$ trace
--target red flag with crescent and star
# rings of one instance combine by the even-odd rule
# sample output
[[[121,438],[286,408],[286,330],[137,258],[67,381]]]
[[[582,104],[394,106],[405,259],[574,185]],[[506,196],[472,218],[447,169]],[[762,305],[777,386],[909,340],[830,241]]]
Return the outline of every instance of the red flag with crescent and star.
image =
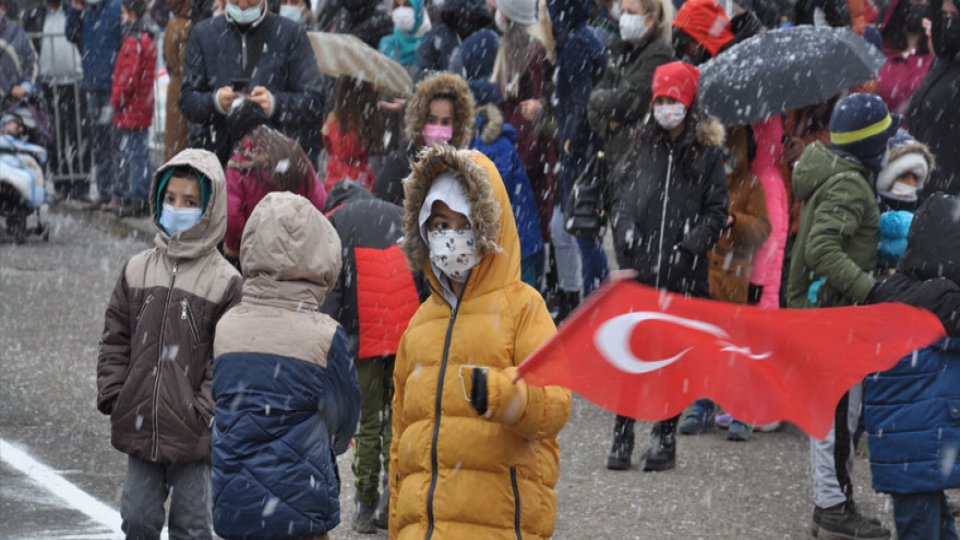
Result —
[[[685,297],[643,286],[630,279],[608,282],[565,322],[556,336],[519,366],[519,376],[535,386],[556,385],[568,388],[603,408],[636,419],[652,421],[677,416],[694,398],[711,398],[738,420],[759,425],[787,419],[815,438],[825,438],[831,427],[836,406],[843,394],[870,373],[887,370],[904,357],[946,335],[941,323],[931,312],[902,304],[881,304],[858,307],[793,310],[760,308]]]

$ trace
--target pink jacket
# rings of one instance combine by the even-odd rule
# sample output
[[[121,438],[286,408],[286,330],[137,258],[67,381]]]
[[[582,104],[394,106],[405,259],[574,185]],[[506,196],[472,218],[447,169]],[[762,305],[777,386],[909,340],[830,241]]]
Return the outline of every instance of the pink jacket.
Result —
[[[227,229],[224,239],[226,247],[233,250],[239,250],[243,231],[247,220],[258,203],[269,193],[275,190],[261,183],[256,177],[252,170],[244,170],[228,165],[226,170],[227,204],[228,216]],[[322,212],[324,207],[327,195],[322,182],[311,166],[311,173],[313,177],[312,186],[308,193],[297,193],[310,200],[317,209]],[[235,152],[231,160],[245,161],[244,157]]]
[[[759,304],[760,307],[775,308],[779,307],[779,295],[786,242],[789,224],[788,198],[783,178],[779,168],[782,154],[782,138],[785,133],[781,116],[775,116],[752,126],[757,148],[756,156],[750,170],[760,181],[765,193],[768,217],[771,225],[771,233],[755,254],[750,282],[764,287]]]

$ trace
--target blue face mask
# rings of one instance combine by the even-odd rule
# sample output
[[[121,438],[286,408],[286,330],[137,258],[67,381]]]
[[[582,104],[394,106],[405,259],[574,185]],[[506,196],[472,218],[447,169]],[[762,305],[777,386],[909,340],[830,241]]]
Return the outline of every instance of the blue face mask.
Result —
[[[199,208],[177,208],[164,202],[159,220],[159,225],[171,236],[180,233],[189,229],[199,221],[202,215],[202,210]]]
[[[262,6],[256,6],[246,9],[242,9],[228,0],[225,10],[230,19],[240,25],[248,25],[254,23],[261,17],[262,11]]]

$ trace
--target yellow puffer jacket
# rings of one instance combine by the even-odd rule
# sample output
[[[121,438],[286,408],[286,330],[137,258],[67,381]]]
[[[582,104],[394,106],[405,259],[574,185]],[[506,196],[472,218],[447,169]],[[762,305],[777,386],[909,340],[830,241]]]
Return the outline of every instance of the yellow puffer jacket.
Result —
[[[512,383],[514,368],[556,332],[540,294],[520,281],[520,246],[507,193],[495,165],[480,153],[432,146],[422,152],[405,184],[404,250],[413,269],[424,271],[434,292],[419,309],[401,340],[394,371],[393,432],[390,466],[390,538],[403,540],[442,539],[538,539],[552,536],[556,515],[555,487],[559,471],[559,448],[556,437],[567,420],[571,403],[570,392],[557,387],[529,387],[522,381]],[[463,182],[470,201],[481,261],[469,278],[457,310],[448,304],[428,259],[428,249],[419,232],[418,213],[433,180],[443,170],[454,170]],[[488,367],[489,411],[485,417],[478,416],[466,398],[470,371],[465,366]]]

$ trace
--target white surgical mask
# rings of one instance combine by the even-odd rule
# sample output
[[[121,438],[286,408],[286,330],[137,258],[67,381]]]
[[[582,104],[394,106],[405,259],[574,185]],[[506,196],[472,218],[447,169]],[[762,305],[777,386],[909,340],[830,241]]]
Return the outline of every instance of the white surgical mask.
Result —
[[[647,22],[650,16],[649,14],[642,15],[622,14],[619,20],[620,33],[623,40],[629,42],[637,42],[643,39],[649,31],[649,27],[647,26]]]
[[[666,130],[671,130],[677,127],[683,122],[686,115],[686,109],[684,105],[680,103],[673,103],[671,104],[665,104],[655,105],[653,111],[655,120]]]
[[[891,187],[890,193],[902,200],[912,201],[917,199],[918,187],[910,184],[898,181],[895,181]]]
[[[242,25],[247,25],[252,24],[258,20],[262,14],[262,6],[260,5],[245,9],[243,9],[229,1],[226,4],[225,12],[230,19],[237,24]]]
[[[159,220],[160,226],[171,236],[175,235],[189,229],[199,221],[202,215],[202,210],[199,208],[178,208],[164,202]]]
[[[409,33],[413,31],[416,20],[416,14],[413,8],[408,6],[402,6],[393,10],[392,15],[393,22],[397,30],[404,33]]]
[[[303,9],[299,7],[292,5],[280,5],[279,15],[296,22],[301,22],[303,14]]]
[[[501,33],[506,33],[510,26],[510,22],[508,18],[499,10],[497,10],[495,16],[495,22],[497,27]]]
[[[475,236],[472,229],[454,230],[428,231],[427,237],[430,254],[430,260],[432,264],[450,279],[459,283],[465,282],[469,275],[471,269],[477,265],[480,260],[478,256]]]

